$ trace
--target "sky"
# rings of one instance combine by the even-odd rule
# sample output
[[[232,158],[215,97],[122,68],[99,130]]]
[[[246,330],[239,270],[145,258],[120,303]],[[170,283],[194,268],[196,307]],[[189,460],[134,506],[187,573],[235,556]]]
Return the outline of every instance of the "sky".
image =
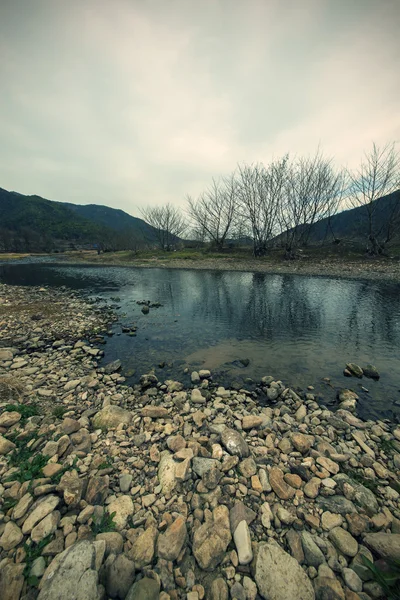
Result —
[[[380,144],[400,140],[400,0],[158,0],[0,0],[0,187],[64,202],[105,204],[140,216],[140,207],[170,202],[184,208],[186,194],[196,196],[208,186],[212,178],[231,173],[238,163],[267,162],[284,154],[307,155],[319,147],[339,165],[355,168],[373,141]]]

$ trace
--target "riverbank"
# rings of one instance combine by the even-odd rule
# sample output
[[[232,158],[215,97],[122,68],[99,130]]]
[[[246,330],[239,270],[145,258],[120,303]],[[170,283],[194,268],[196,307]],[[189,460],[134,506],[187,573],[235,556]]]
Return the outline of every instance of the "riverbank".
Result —
[[[223,389],[208,371],[193,372],[187,389],[178,381],[158,381],[153,373],[143,375],[138,385],[127,387],[119,360],[101,367],[102,345],[114,315],[107,307],[102,308],[67,290],[0,286],[0,596],[2,600],[75,598],[79,600],[108,598],[161,600],[176,599],[200,600],[273,598],[277,600],[332,598],[351,600],[389,597],[363,563],[363,556],[382,568],[383,562],[400,559],[400,500],[398,481],[400,470],[400,429],[382,421],[362,421],[344,407],[334,413],[318,405],[311,388],[297,394],[268,372],[259,383],[271,404],[261,408],[256,391]],[[354,407],[354,395],[342,393],[341,406]]]

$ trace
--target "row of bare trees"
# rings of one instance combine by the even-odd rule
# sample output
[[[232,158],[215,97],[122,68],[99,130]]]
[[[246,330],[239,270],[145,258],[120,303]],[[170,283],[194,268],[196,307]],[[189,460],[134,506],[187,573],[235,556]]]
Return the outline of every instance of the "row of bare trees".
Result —
[[[313,156],[290,158],[289,154],[274,160],[266,166],[261,163],[239,165],[232,175],[213,180],[210,186],[197,198],[187,197],[187,217],[171,205],[144,209],[142,213],[146,221],[156,229],[160,248],[170,250],[176,243],[177,239],[185,233],[201,242],[209,242],[218,250],[222,250],[229,239],[247,237],[252,239],[254,256],[264,256],[273,243],[284,246],[286,258],[294,258],[299,247],[308,245],[312,238],[315,225],[323,219],[326,235],[335,239],[332,217],[345,208],[363,207],[360,213],[368,249],[371,254],[381,254],[395,234],[400,231],[400,200],[398,194],[392,194],[400,189],[400,156],[393,143],[381,148],[373,144],[372,150],[366,154],[358,170],[337,169],[331,159],[325,157],[319,149]],[[378,198],[391,195],[382,205]]]

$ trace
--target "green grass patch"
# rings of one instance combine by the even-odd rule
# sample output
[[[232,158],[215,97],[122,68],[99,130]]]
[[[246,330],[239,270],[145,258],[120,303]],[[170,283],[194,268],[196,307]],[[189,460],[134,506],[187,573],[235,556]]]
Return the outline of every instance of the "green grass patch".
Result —
[[[56,406],[53,410],[52,412],[53,416],[60,419],[63,418],[64,415],[67,410],[68,409],[63,406]]]
[[[388,568],[382,568],[378,567],[362,554],[361,556],[362,560],[371,573],[373,581],[379,584],[385,593],[384,597],[388,600],[400,600],[400,561],[387,561],[386,566]]]
[[[26,563],[24,568],[23,575],[29,585],[32,586],[37,587],[39,581],[38,577],[30,576],[30,572],[33,564],[36,559],[40,557],[45,546],[51,541],[52,535],[49,535],[41,540],[37,545],[33,543],[29,545],[26,543],[24,544],[24,548],[26,555],[24,562]]]
[[[114,521],[114,518],[116,514],[115,512],[111,513],[111,514],[105,511],[104,512],[101,518],[97,518],[93,516],[91,527],[93,534],[96,535],[100,533],[111,532],[116,530],[116,525]]]
[[[38,407],[35,403],[31,404],[7,404],[4,410],[11,412],[17,412],[22,415],[19,423],[24,424],[29,417],[36,416],[40,414]]]

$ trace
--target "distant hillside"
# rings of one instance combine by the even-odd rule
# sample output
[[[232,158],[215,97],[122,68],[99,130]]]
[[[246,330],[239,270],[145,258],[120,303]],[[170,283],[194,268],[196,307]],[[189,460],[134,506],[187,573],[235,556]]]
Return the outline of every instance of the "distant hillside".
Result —
[[[123,249],[137,247],[138,244],[153,244],[156,238],[154,229],[142,220],[131,216],[123,211],[97,205],[84,206],[52,201],[38,196],[27,196],[0,188],[0,251],[40,251],[63,250],[69,248],[99,247],[113,249]]]

